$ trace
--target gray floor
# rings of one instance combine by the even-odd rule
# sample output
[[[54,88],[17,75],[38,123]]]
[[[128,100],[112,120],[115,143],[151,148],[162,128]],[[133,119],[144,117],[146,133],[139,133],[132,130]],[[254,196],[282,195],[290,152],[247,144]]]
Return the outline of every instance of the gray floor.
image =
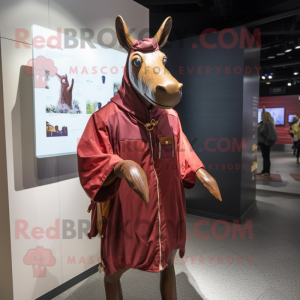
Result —
[[[253,223],[253,239],[249,239],[248,234],[242,239],[239,234],[236,239],[232,238],[232,232],[226,239],[220,239],[213,236],[214,231],[212,225],[214,221],[209,219],[210,225],[200,225],[199,230],[201,234],[209,234],[210,239],[199,239],[194,233],[194,225],[202,218],[190,215],[187,216],[187,228],[188,238],[186,248],[185,262],[178,258],[175,262],[178,295],[178,299],[217,300],[282,300],[286,299],[300,300],[300,241],[299,237],[300,219],[300,198],[294,195],[257,190],[257,209],[247,218]],[[160,299],[159,288],[159,274],[153,274],[135,270],[131,270],[123,275],[122,282],[124,299],[137,300],[143,299],[154,300]],[[70,300],[99,299],[105,299],[103,283],[103,274],[97,273],[59,296],[56,300],[66,299]],[[215,231],[219,234],[224,234],[224,225],[219,225]],[[252,257],[251,264],[246,258]],[[204,264],[198,262],[201,257]]]
[[[296,194],[300,194],[300,182],[293,179],[289,174],[300,174],[300,164],[296,164],[296,158],[293,154],[291,149],[291,145],[289,145],[289,151],[279,152],[271,151],[271,174],[280,174],[283,182],[275,182],[257,181],[257,189]],[[257,156],[258,168],[259,173],[262,169],[262,157],[260,151]]]

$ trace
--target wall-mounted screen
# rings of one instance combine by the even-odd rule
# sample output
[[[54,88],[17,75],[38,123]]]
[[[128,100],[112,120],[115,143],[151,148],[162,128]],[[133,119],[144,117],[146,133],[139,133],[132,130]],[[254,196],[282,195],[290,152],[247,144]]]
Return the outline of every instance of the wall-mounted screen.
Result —
[[[37,158],[72,154],[76,154],[77,146],[88,120],[93,113],[108,103],[120,87],[127,53],[104,47],[75,38],[70,39],[63,34],[34,24],[32,30],[33,59],[29,61],[24,70],[26,74],[33,76],[35,125],[35,149]]]
[[[270,113],[274,120],[275,125],[284,125],[285,121],[285,108],[283,107],[279,107],[281,108],[265,108],[266,111]],[[259,108],[258,111],[258,122],[260,122],[262,121],[261,116],[261,114],[263,110],[263,108]]]
[[[291,123],[293,122],[293,118],[297,115],[293,114],[288,114],[288,122]]]

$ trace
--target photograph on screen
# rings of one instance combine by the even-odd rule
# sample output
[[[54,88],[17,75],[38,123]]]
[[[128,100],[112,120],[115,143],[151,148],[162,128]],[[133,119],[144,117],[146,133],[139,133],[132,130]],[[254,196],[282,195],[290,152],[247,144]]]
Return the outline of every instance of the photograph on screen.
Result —
[[[59,85],[55,85],[55,84],[52,85],[52,89],[57,89],[57,93],[58,99],[57,103],[50,104],[46,104],[46,113],[67,113],[78,114],[82,113],[79,106],[81,104],[75,99],[74,99],[72,94],[74,86],[74,80],[72,77],[71,82],[72,83],[69,83],[67,74],[65,75],[60,75],[56,73],[56,78],[58,79]],[[49,86],[46,87],[49,89]]]
[[[293,122],[293,118],[297,115],[293,114],[288,114],[288,122],[291,123]]]
[[[78,141],[82,134],[91,115],[104,107],[116,93],[122,81],[124,66],[127,57],[127,53],[92,43],[88,44],[84,41],[74,37],[75,46],[69,47],[65,42],[65,34],[37,25],[32,25],[32,38],[40,41],[37,47],[32,47],[32,57],[24,68],[25,74],[32,76],[34,89],[34,111],[35,133],[35,152],[37,158],[63,155],[76,154]],[[53,139],[48,137],[61,137]]]
[[[59,137],[68,136],[68,128],[66,126],[62,126],[61,128],[57,125],[53,126],[50,122],[46,121],[46,136],[49,137]]]
[[[114,82],[113,85],[113,92],[115,96],[116,94],[119,89],[121,85],[121,83],[118,83]]]
[[[265,108],[266,111],[269,112],[272,117],[274,121],[275,125],[284,125],[285,121],[285,108],[281,107],[279,108]],[[264,109],[260,108],[258,110],[258,122],[260,122],[262,121],[261,116],[261,114],[263,110]]]
[[[86,114],[91,114],[95,112],[101,108],[102,106],[101,102],[92,102],[89,100],[87,100],[86,103]]]

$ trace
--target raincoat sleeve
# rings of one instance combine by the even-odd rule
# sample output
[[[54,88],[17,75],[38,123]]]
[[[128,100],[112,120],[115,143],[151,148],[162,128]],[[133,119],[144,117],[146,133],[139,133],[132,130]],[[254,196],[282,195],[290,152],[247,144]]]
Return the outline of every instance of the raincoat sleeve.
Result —
[[[101,117],[101,110],[91,116],[89,120],[77,147],[78,168],[80,183],[87,194],[94,202],[105,202],[113,198],[119,188],[121,179],[117,178],[114,182],[107,186],[103,187],[102,186],[108,176],[113,170],[115,165],[122,160],[118,155],[114,154],[110,141],[110,138],[105,119]]]
[[[179,118],[178,117],[179,129],[178,137],[179,145],[179,160],[181,172],[181,175],[184,187],[189,189],[194,187],[196,183],[197,180],[196,173],[200,168],[204,168],[204,165],[194,151],[187,138],[183,132],[182,129]]]

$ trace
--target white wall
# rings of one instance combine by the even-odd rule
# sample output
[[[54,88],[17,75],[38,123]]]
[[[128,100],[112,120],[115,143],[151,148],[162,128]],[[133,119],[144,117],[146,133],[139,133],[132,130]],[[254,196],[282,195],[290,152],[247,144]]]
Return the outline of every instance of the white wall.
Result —
[[[11,256],[11,244],[10,240],[9,219],[9,205],[8,196],[7,173],[6,153],[5,136],[4,111],[3,95],[2,74],[2,69],[1,58],[0,61],[0,135],[1,139],[0,148],[0,189],[1,193],[0,210],[0,228],[3,228],[0,232],[0,241],[1,239],[0,248],[0,263],[1,267],[0,294],[1,299],[6,299],[10,300],[13,299],[12,271]],[[1,53],[1,47],[0,50]]]
[[[87,212],[89,200],[81,188],[78,177],[76,155],[38,159],[34,157],[33,114],[33,97],[32,78],[24,73],[24,66],[32,56],[32,49],[27,49],[22,43],[18,49],[15,43],[16,38],[15,33],[15,28],[25,28],[30,32],[31,25],[35,24],[56,30],[59,27],[76,29],[79,35],[80,28],[90,28],[97,34],[104,28],[114,28],[115,17],[122,14],[129,28],[136,28],[132,35],[136,39],[140,31],[149,27],[149,17],[147,9],[130,0],[84,0],[33,0],[29,1],[19,0],[1,0],[0,5],[1,53],[3,84],[3,98],[5,133],[0,131],[2,141],[6,140],[6,155],[7,169],[1,167],[0,178],[7,177],[10,220],[6,227],[7,233],[10,228],[14,299],[35,299],[93,266],[97,264],[96,260],[99,256],[100,239],[89,240],[85,235],[81,240],[78,235],[78,225],[90,220],[90,216]],[[23,259],[29,249],[36,249],[37,245],[51,250],[56,260],[55,265],[47,267],[46,278],[33,276],[33,266],[24,264]],[[35,239],[30,231],[37,226],[41,232],[50,227],[54,227],[56,218],[60,222],[60,234],[58,239],[49,239],[43,234],[36,234],[43,238]],[[75,224],[76,237],[71,239],[62,238],[62,226],[63,220],[69,220]],[[16,222],[22,222],[29,225],[26,232],[30,238],[16,237]],[[111,37],[107,35],[103,37],[103,44],[110,42]],[[76,259],[76,264],[68,262],[68,257]],[[0,290],[0,298],[3,299],[4,290]],[[5,201],[1,202],[0,210],[4,207]],[[115,44],[114,49],[120,49],[119,45]],[[97,42],[96,36],[92,41]],[[93,257],[93,264],[89,257]],[[30,36],[27,41],[30,45]],[[7,289],[11,289],[8,283]]]

